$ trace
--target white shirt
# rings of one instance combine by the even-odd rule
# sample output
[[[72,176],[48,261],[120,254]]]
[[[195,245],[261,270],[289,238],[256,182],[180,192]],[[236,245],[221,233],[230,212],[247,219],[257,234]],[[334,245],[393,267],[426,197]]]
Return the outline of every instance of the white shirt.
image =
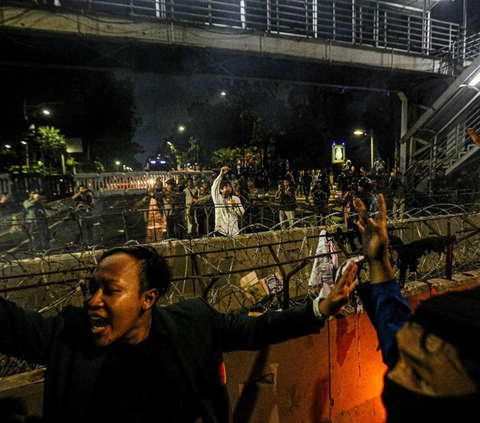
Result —
[[[219,189],[221,180],[224,178],[220,173],[213,183],[211,193],[213,201],[215,205],[215,230],[227,236],[233,236],[239,234],[238,222],[238,218],[244,215],[244,210],[240,200],[237,196],[232,195],[230,200],[228,200],[222,196]]]

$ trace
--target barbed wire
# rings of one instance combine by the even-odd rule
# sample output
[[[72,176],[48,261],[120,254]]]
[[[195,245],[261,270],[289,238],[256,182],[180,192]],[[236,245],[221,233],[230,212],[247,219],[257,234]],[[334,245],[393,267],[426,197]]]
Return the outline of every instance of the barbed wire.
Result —
[[[130,232],[129,237],[112,237],[107,246],[112,246],[150,243],[168,260],[173,272],[172,289],[158,302],[163,306],[189,298],[202,296],[219,311],[241,313],[279,309],[285,306],[283,292],[272,294],[258,292],[258,287],[246,284],[244,278],[253,272],[258,281],[275,274],[288,288],[288,306],[303,303],[308,296],[318,293],[322,286],[308,286],[314,258],[332,256],[316,253],[321,229],[327,230],[323,235],[335,244],[340,262],[360,252],[361,245],[350,224],[356,220],[356,214],[350,213],[346,223],[343,211],[335,211],[324,217],[326,225],[318,228],[315,215],[307,215],[295,220],[294,228],[282,229],[282,222],[274,221],[272,226],[259,224],[247,225],[242,229],[253,232],[233,237],[217,237],[211,232],[202,238],[177,240],[165,238],[165,216],[158,207],[140,208],[124,208],[120,214],[114,208],[100,215],[105,224],[117,228],[119,223],[111,220],[120,216],[125,230],[138,227],[142,235],[135,239],[135,233]],[[68,233],[70,237],[53,248],[39,252],[28,250],[10,249],[1,254],[0,294],[25,308],[52,316],[68,305],[81,306],[83,302],[82,291],[106,245],[100,244],[88,247],[68,241],[82,229],[67,213],[48,225],[58,225],[52,233],[53,240],[60,233]],[[406,244],[433,236],[453,236],[462,241],[454,246],[453,272],[467,272],[480,266],[480,213],[475,205],[437,204],[419,209],[403,209],[400,217],[398,212],[388,212],[389,231]],[[422,255],[415,271],[407,273],[407,280],[421,280],[445,276],[446,252],[430,252]],[[36,367],[2,356],[0,360],[0,377]],[[152,233],[158,232],[157,243],[151,233],[148,243],[149,213],[157,218]],[[398,254],[392,250],[391,257],[394,264],[398,263]],[[361,275],[368,279],[368,268]],[[129,209],[133,216],[126,216]],[[278,206],[272,206],[275,213]]]

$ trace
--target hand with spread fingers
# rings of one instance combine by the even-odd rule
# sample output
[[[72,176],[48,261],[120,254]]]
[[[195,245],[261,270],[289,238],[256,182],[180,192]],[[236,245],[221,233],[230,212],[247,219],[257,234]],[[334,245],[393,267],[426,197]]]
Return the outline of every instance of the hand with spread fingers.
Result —
[[[359,217],[357,224],[362,235],[362,240],[363,254],[369,263],[370,271],[370,283],[375,283],[384,282],[394,278],[394,273],[388,258],[388,234],[387,229],[386,206],[384,196],[379,193],[378,198],[379,209],[375,220],[370,217],[363,202],[356,197],[355,204]]]
[[[350,294],[353,292],[358,282],[357,274],[358,268],[354,261],[351,261],[345,270],[342,276],[332,292],[328,296],[327,298],[320,302],[319,307],[322,316],[332,316],[340,312],[343,306],[348,303]]]
[[[480,147],[480,137],[473,128],[468,128],[467,131],[470,136],[476,145]]]

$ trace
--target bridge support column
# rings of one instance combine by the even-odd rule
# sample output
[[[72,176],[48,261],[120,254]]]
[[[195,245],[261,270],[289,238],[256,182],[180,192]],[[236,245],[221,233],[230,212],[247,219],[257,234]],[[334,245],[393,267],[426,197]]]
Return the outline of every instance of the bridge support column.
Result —
[[[406,133],[408,128],[408,99],[403,92],[399,92],[398,95],[401,101],[401,129],[400,138],[401,140]],[[406,165],[406,161],[407,147],[406,143],[399,142],[396,153],[399,158],[399,165],[400,169],[403,174],[405,173]]]

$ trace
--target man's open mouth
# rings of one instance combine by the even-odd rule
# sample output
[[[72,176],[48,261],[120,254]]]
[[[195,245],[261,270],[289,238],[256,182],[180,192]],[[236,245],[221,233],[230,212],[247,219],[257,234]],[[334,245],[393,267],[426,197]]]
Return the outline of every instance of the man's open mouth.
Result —
[[[91,330],[95,333],[96,332],[102,332],[110,323],[109,319],[99,316],[90,315],[89,317]]]

